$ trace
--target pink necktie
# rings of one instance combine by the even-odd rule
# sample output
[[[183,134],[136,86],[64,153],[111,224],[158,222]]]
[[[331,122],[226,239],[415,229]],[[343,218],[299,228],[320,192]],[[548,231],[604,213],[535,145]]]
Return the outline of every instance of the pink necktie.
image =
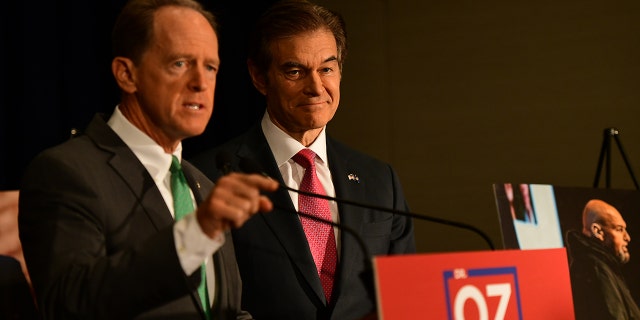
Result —
[[[333,228],[331,225],[321,223],[305,217],[301,217],[302,226],[307,238],[324,291],[327,302],[331,302],[331,296],[336,269],[337,259],[337,251],[335,238]],[[306,169],[301,183],[300,190],[318,194],[327,195],[316,174],[315,161],[316,154],[309,149],[303,149],[291,158]],[[299,194],[298,200],[299,204],[299,211],[305,213],[327,220],[332,220],[329,204],[328,200],[303,195]]]

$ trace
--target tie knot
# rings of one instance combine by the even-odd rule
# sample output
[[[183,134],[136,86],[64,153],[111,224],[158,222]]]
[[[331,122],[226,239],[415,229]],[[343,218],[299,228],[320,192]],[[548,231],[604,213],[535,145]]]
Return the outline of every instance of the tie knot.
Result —
[[[178,159],[174,154],[172,157],[172,162],[170,167],[170,171],[173,175],[174,174],[181,171],[181,165]]]
[[[307,169],[311,167],[314,167],[314,160],[316,156],[316,154],[311,150],[306,148],[301,150],[295,155],[292,158],[295,162]]]

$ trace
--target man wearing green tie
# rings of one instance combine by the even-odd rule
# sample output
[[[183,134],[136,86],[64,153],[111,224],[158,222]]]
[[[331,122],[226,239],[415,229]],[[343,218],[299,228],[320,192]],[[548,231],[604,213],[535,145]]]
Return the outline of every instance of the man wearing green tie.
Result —
[[[112,71],[122,95],[121,101],[110,116],[97,115],[82,135],[44,152],[35,158],[26,171],[21,188],[19,226],[26,261],[42,316],[47,319],[234,319],[251,318],[240,307],[241,286],[229,229],[240,226],[255,213],[270,211],[273,204],[259,192],[276,190],[278,183],[257,175],[230,174],[220,179],[215,186],[203,174],[181,158],[183,139],[202,134],[212,113],[217,73],[220,65],[214,17],[193,0],[132,0],[123,9],[114,26]]]

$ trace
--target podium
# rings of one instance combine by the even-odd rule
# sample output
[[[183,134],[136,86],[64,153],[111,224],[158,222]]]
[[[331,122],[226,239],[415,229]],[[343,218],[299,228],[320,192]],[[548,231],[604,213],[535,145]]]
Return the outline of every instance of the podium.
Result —
[[[374,269],[379,319],[385,320],[406,319],[478,319],[482,320],[505,319],[533,319],[560,320],[575,319],[567,258],[565,247],[556,249],[509,250],[388,256],[374,257]]]

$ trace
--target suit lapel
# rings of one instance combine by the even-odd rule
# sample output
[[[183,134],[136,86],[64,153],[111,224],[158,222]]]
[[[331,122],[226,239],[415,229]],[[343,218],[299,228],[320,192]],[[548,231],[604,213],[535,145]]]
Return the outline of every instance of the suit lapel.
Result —
[[[182,164],[183,172],[188,184],[194,195],[195,200],[198,205],[208,196],[208,192],[211,192],[212,184],[208,181],[204,181],[205,177],[200,175],[196,175],[197,169],[190,163],[183,159]]]
[[[271,212],[254,217],[262,219],[279,241],[291,260],[298,269],[307,283],[313,290],[319,299],[326,304],[326,300],[303,229],[288,192],[281,187],[269,197],[277,207]],[[264,170],[267,175],[278,180],[280,184],[285,185],[275,160],[259,125],[252,129],[245,142],[241,144],[240,148],[237,153],[237,157],[252,159],[257,161],[265,166]]]
[[[339,149],[328,136],[327,138],[327,150],[332,178],[336,193],[337,198],[353,200],[354,201],[364,201],[365,195],[363,182],[357,183],[348,179],[348,174],[357,174],[357,168],[350,168],[349,161],[348,151]],[[341,249],[338,282],[337,301],[341,301],[339,297],[349,279],[357,275],[352,274],[354,263],[365,259],[363,250],[354,236],[348,232],[341,231]],[[362,227],[364,220],[364,215],[360,208],[349,205],[338,203],[340,220],[340,224],[347,226],[354,230],[358,237],[362,232]]]
[[[151,222],[157,230],[161,229],[173,223],[173,218],[161,194],[152,178],[147,171],[134,154],[106,123],[102,117],[98,115],[92,121],[88,127],[86,133],[96,144],[101,149],[113,155],[109,163],[110,165],[128,185],[131,192],[136,195],[141,206]]]

